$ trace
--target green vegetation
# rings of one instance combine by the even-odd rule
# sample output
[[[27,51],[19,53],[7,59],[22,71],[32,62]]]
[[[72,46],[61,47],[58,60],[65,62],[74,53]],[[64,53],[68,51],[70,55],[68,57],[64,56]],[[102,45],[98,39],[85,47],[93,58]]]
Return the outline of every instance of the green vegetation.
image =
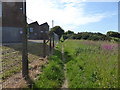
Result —
[[[57,34],[58,36],[59,34],[59,40],[64,33],[64,31],[60,26],[56,26],[52,28],[50,32],[51,35],[53,32]]]
[[[48,61],[49,61],[47,65],[43,68],[43,71],[41,75],[40,73],[39,79],[35,82],[34,87],[35,88],[60,88],[63,82],[64,78],[64,74],[63,67],[64,67],[61,54],[60,47],[61,46],[56,46],[58,47],[54,50],[54,54],[51,56],[49,56]]]
[[[72,40],[68,40],[64,42],[65,57],[67,66],[67,72],[68,82],[69,88],[117,88],[118,86],[118,80],[117,76],[118,66],[117,67],[118,63],[117,60],[118,54],[117,50],[118,48],[116,43],[102,42],[88,41]]]
[[[10,76],[18,72],[20,72],[20,71],[22,67],[22,60],[21,62],[22,58],[22,44],[20,43],[16,44],[5,45],[1,47],[0,48],[2,48],[2,64],[3,74],[2,78],[5,79]],[[37,59],[41,58],[39,57],[43,55],[41,48],[43,47],[43,44],[33,43],[28,43],[28,57],[29,63],[35,60],[39,60]]]
[[[70,30],[69,30],[64,33],[65,35],[70,34],[74,34],[74,32]]]
[[[116,42],[120,42],[120,33],[111,31],[109,31],[105,34],[100,33],[98,32],[99,33],[85,32],[80,32],[76,34],[73,32],[69,30],[70,31],[66,31],[63,36],[65,38],[63,39],[68,39],[68,38],[80,40],[82,39],[83,40],[90,40],[99,41],[97,40],[104,41],[109,41]]]
[[[107,36],[113,37],[120,38],[120,33],[111,31],[108,31],[107,34]]]
[[[48,63],[42,67],[42,72],[39,76],[39,77],[35,82],[33,86],[33,89],[40,88],[61,88],[64,82],[63,82],[65,78],[64,73],[64,66],[66,66],[68,83],[68,88],[117,88],[118,86],[118,61],[118,44],[114,42],[102,41],[79,40],[74,40],[70,39],[64,40],[63,35],[61,39],[61,43],[58,44],[54,50],[54,51],[53,55],[48,57]],[[6,67],[4,71],[3,79],[5,79],[11,75],[21,70],[21,56],[22,58],[21,51],[22,45],[20,44],[16,44],[18,45],[7,45],[2,47],[3,50],[2,55],[2,62],[5,67]],[[39,59],[40,56],[42,56],[42,52],[41,47],[42,49],[42,44],[32,43],[28,43],[28,50],[29,62]],[[61,52],[62,48],[61,46],[63,45],[64,49],[64,55],[65,61],[62,60],[62,56]],[[10,69],[9,65],[13,65],[16,62],[20,62],[11,68]]]
[[[109,41],[116,42],[120,42],[120,33],[119,32],[109,31],[105,34],[99,33],[100,32],[95,33],[91,32],[78,32],[77,34],[70,30],[69,30],[65,32],[60,26],[56,26],[52,28],[50,32],[51,35],[53,32],[57,34],[58,36],[59,34],[59,39],[63,36],[64,39],[69,39],[67,38],[71,39],[84,40],[88,40],[99,41],[97,40],[102,41]]]
[[[117,51],[118,47],[116,43],[112,43],[103,41],[94,41],[76,40],[68,40],[63,42],[63,40],[61,40],[63,44],[64,48],[65,62],[61,60],[61,43],[58,45],[53,55],[49,57],[49,61],[47,65],[44,67],[43,72],[39,77],[34,86],[34,88],[60,88],[63,83],[64,77],[64,73],[63,69],[64,65],[62,64],[66,64],[67,71],[68,85],[69,88],[116,88],[118,87],[118,83],[117,70],[118,72],[117,61],[118,53]]]
[[[35,83],[34,88],[60,88],[63,83],[64,77],[64,70],[63,68],[65,63],[66,65],[67,70],[68,86],[70,88],[117,88],[118,86],[118,79],[117,75],[118,67],[117,61],[118,53],[117,51],[118,47],[116,43],[112,43],[103,41],[94,41],[76,40],[67,40],[63,42],[62,41],[64,48],[65,61],[62,61],[61,50],[61,43],[59,43],[53,55],[48,58],[49,60],[48,64],[43,68],[43,71],[39,78]]]

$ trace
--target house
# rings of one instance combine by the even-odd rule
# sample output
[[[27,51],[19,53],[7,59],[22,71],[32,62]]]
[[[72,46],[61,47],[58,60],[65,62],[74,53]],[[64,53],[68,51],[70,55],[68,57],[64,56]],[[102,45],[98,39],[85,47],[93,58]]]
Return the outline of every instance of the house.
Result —
[[[2,45],[2,18],[0,16],[0,45]]]
[[[17,43],[22,41],[22,35],[24,23],[25,15],[23,15],[23,4],[24,6],[23,2],[2,2],[2,5],[0,5],[2,9],[2,43]]]
[[[48,40],[49,39],[48,34],[49,30],[49,26],[47,22],[40,25],[39,25],[37,21],[35,22],[34,22],[30,24],[29,25],[29,39],[34,40]]]

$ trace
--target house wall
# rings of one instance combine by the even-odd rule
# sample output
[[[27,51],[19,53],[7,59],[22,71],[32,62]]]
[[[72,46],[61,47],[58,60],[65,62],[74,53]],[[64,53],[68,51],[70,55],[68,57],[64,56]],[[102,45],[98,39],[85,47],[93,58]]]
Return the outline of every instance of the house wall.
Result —
[[[17,43],[22,41],[22,33],[20,33],[23,29],[24,23],[24,19],[25,19],[23,15],[22,6],[23,8],[23,3],[21,2],[2,2],[2,43]]]
[[[12,27],[2,27],[2,42],[5,43],[17,43],[22,41],[22,33],[21,33],[23,29],[24,28]]]
[[[46,24],[44,24],[39,27],[40,39],[48,39],[49,26]],[[42,30],[42,34],[41,32]]]
[[[49,26],[47,23],[45,23],[41,25],[40,26],[37,22],[33,22],[35,23],[29,24],[29,29],[32,28],[33,28],[33,32],[29,32],[29,39],[37,40],[41,40],[45,39],[48,40],[48,36]]]
[[[0,17],[2,17],[2,2],[0,2]]]
[[[2,25],[4,27],[8,26],[6,27],[23,27],[23,26],[24,22],[23,24],[24,20],[23,12],[22,7],[23,9],[23,3],[21,2],[2,2],[2,22],[3,20]]]
[[[33,32],[29,32],[29,39],[38,40],[39,38],[39,31],[38,33],[39,29],[39,25],[37,24],[31,24],[30,26],[29,24],[29,29],[32,28],[33,28]]]
[[[28,28],[33,28],[33,32],[29,32],[29,39],[39,40],[48,39],[48,30],[50,30],[45,28],[41,26],[39,26],[39,27],[35,25],[36,26],[31,27],[31,26]]]
[[[2,42],[2,2],[0,2],[0,46]]]

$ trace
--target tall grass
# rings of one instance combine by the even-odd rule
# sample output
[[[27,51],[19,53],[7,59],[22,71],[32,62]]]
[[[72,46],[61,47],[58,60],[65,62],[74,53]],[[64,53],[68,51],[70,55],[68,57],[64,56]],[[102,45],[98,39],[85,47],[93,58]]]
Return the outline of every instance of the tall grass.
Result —
[[[15,44],[5,45],[0,47],[2,50],[2,61],[1,59],[2,63],[2,67],[3,71],[2,79],[6,79],[11,76],[18,72],[20,72],[22,68],[22,43],[19,43]],[[35,61],[33,60],[37,60],[41,57],[40,56],[42,57],[43,53],[43,50],[41,50],[43,46],[43,44],[35,43],[28,43],[28,57],[29,63]]]
[[[67,72],[68,82],[69,88],[114,88],[118,87],[118,79],[117,75],[118,67],[118,61],[117,63],[118,58],[118,54],[117,50],[118,48],[116,43],[102,42],[87,41],[73,40],[69,40],[65,42],[64,43],[64,47],[67,67]]]
[[[39,79],[35,82],[34,87],[35,88],[60,88],[63,82],[64,78],[64,74],[63,67],[64,67],[61,54],[61,51],[58,50],[61,48],[54,50],[54,54],[51,56],[49,56],[48,61],[49,61],[47,65],[43,68],[43,71],[41,75],[39,75]]]

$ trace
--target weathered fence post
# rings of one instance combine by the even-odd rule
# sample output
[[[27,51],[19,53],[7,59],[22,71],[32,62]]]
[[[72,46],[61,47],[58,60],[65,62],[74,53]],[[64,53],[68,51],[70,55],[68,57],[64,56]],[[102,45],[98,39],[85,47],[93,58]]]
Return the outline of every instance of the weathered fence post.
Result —
[[[55,44],[54,39],[54,32],[53,34],[53,49],[55,45],[54,44]]]
[[[46,55],[46,40],[44,38],[43,43],[43,56],[45,59]]]
[[[26,15],[26,3],[24,0],[23,5],[23,12],[24,16],[24,20],[23,24],[24,22],[23,35],[23,41],[22,39],[23,43],[22,48],[23,49],[22,52],[22,76],[25,78],[29,77],[28,76],[28,59],[27,46],[27,30],[26,26],[27,28]]]
[[[51,35],[50,37],[50,54],[52,49],[51,40]]]
[[[118,43],[118,68],[120,68],[120,43]],[[119,21],[118,26],[120,26],[120,14],[119,16],[120,12],[120,0],[118,3],[118,23]],[[118,88],[120,88],[120,69],[118,69]],[[118,27],[118,31],[120,31],[120,27]]]

